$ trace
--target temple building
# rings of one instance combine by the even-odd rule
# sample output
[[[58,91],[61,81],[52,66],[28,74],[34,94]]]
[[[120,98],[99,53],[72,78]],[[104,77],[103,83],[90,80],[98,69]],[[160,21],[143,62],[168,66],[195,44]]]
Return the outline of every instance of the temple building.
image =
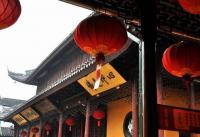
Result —
[[[37,86],[36,95],[12,111],[1,119],[15,124],[15,137],[104,137],[200,137],[200,97],[200,72],[198,56],[194,49],[181,49],[185,54],[180,55],[174,51],[167,56],[173,47],[167,51],[168,47],[175,45],[179,47],[185,45],[196,45],[196,52],[200,51],[200,15],[191,13],[184,10],[176,0],[160,0],[156,2],[152,0],[145,1],[145,0],[136,1],[132,0],[99,0],[85,1],[63,0],[63,4],[68,3],[92,10],[95,12],[80,24],[76,28],[37,68],[24,74],[8,71],[9,76],[16,81],[27,84]],[[97,43],[101,40],[110,43],[110,41],[115,41],[114,46],[118,45],[123,42],[122,47],[110,54],[111,50],[107,50],[103,44],[99,50],[107,51],[96,53],[96,47],[89,43]],[[191,71],[186,68],[182,73],[171,71],[170,61],[170,57],[174,57],[174,61],[180,61],[187,66],[192,66],[197,70]],[[104,32],[100,30],[96,31],[96,27],[91,25],[95,20],[96,26],[103,24],[105,28],[101,28]],[[95,88],[96,83],[98,83],[98,65],[102,65],[100,73],[100,84]],[[116,20],[124,27],[126,34],[122,36],[123,31],[116,28],[120,28],[116,22]],[[109,28],[106,16],[115,19]],[[183,60],[186,53],[188,58],[192,56],[194,60]],[[89,45],[81,49],[80,45],[85,42]],[[175,62],[175,66],[181,71],[181,68]],[[99,38],[101,32],[105,37]],[[111,36],[115,37],[106,41]],[[126,38],[124,44],[122,38]],[[99,20],[100,15],[103,20]],[[86,34],[87,30],[90,34]]]

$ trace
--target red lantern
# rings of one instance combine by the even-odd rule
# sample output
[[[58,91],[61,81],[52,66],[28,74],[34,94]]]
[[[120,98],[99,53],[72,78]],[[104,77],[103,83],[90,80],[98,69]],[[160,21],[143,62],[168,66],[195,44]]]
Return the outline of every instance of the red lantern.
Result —
[[[105,56],[110,55],[117,52],[118,51],[124,46],[127,40],[127,34],[126,30],[124,26],[117,18],[104,15],[100,15],[92,16],[87,18],[80,23],[77,27],[74,33],[74,39],[77,45],[80,48],[85,52],[95,57],[96,57],[97,68],[96,71],[96,82],[94,88],[95,90],[99,87],[101,76],[100,70],[102,66],[105,59],[104,55]]]
[[[69,131],[71,131],[72,125],[73,127],[76,123],[76,121],[74,117],[71,116],[65,120],[65,124],[69,126]]]
[[[178,0],[183,9],[188,12],[192,14],[200,14],[200,0]]]
[[[14,24],[17,20],[20,15],[21,11],[21,8],[19,0],[0,0],[0,30],[8,27]]]
[[[47,135],[49,135],[51,128],[51,126],[49,122],[46,122],[44,128],[47,133]]]
[[[162,62],[165,69],[171,74],[178,77],[183,78],[186,80],[189,80],[200,76],[200,46],[198,43],[190,42],[180,42],[178,43],[173,45],[166,49],[163,55]]]
[[[180,42],[178,43],[173,45],[166,49],[166,51],[164,52],[162,60],[164,68],[171,74],[175,76],[179,77],[183,79],[187,89],[187,91],[190,91],[187,93],[188,103],[188,107],[193,109],[195,108],[195,104],[194,97],[191,95],[193,94],[191,88],[190,82],[195,78],[200,76],[200,45],[199,43],[189,42]]]
[[[99,108],[97,108],[93,113],[93,117],[98,120],[98,126],[99,128],[101,124],[101,120],[105,118],[105,113],[103,109]]]
[[[34,133],[32,134],[37,134],[39,132],[39,128],[37,127],[35,127],[30,130]]]
[[[27,132],[24,130],[21,131],[21,136],[24,137],[28,136],[27,135]]]

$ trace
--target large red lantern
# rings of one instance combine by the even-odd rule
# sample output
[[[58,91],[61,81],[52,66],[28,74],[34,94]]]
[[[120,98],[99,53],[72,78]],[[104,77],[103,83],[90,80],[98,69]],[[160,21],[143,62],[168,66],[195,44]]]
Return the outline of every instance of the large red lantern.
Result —
[[[73,127],[76,123],[76,119],[73,117],[72,116],[68,117],[65,121],[65,124],[69,126],[69,131],[71,131],[72,125]]]
[[[200,44],[192,42],[180,42],[178,43],[173,45],[166,49],[163,55],[162,62],[165,69],[171,74],[178,77],[183,78],[186,80],[190,80],[192,79],[200,76]]]
[[[39,128],[37,127],[33,127],[31,130],[33,134],[37,134],[39,132]]]
[[[44,128],[47,134],[48,136],[52,128],[50,123],[48,122],[46,122]]]
[[[77,27],[74,33],[74,39],[77,45],[78,46],[85,52],[95,57],[96,57],[97,68],[96,71],[96,82],[94,88],[96,90],[99,86],[101,75],[100,70],[105,59],[105,56],[110,55],[117,52],[118,51],[124,46],[127,40],[127,34],[126,30],[124,26],[117,18],[100,14],[102,15],[97,15],[89,17],[82,21]]]
[[[105,113],[103,109],[102,108],[98,108],[93,112],[93,116],[92,114],[93,118],[95,118],[97,120],[98,124],[97,124],[99,128],[101,125],[101,120],[105,118]]]
[[[21,11],[21,6],[19,0],[0,0],[0,30],[8,27],[14,24],[17,20],[20,15]]]
[[[20,134],[22,137],[26,137],[27,135],[27,131],[23,130],[22,130]]]
[[[200,14],[200,0],[178,0],[183,9],[188,12],[192,14]]]

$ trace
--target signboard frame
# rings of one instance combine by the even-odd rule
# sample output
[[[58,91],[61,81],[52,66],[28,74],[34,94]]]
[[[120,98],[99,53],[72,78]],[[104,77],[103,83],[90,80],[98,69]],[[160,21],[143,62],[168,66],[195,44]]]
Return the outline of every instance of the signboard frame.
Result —
[[[200,133],[200,111],[198,110],[192,110],[192,109],[176,107],[163,105],[158,104],[157,106],[158,120],[158,128],[164,130],[168,130],[179,131],[195,133]]]
[[[100,85],[98,89],[94,90],[94,86],[96,77],[96,72],[94,71],[85,76],[78,80],[78,83],[88,92],[93,96],[109,90],[116,87],[126,83],[127,82],[123,76],[110,64],[108,63],[104,65],[103,66],[101,69],[101,80]]]
[[[21,114],[16,114],[15,116],[12,117],[12,120],[14,120],[18,125],[24,125],[25,124],[28,122]],[[21,119],[21,120],[20,119]],[[20,121],[19,121],[20,120]]]
[[[40,115],[31,107],[28,107],[28,108],[22,111],[21,114],[23,117],[30,121],[32,121],[38,119],[39,119]]]

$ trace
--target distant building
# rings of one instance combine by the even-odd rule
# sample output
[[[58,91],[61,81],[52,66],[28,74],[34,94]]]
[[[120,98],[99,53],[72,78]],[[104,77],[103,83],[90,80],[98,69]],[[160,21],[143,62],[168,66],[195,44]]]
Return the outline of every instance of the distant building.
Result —
[[[12,127],[0,127],[0,137],[13,137],[14,135],[14,128]]]
[[[20,104],[24,104],[22,103],[26,101],[22,100],[8,98],[0,98],[0,120],[2,119],[1,118],[5,116],[15,108],[17,108]],[[0,122],[0,128],[2,126],[2,122],[1,120]]]
[[[1,121],[2,117],[4,117],[5,116],[15,108],[17,108],[20,104],[24,104],[22,103],[26,101],[22,100],[8,98],[0,98],[0,137],[13,137],[14,135],[14,128],[11,123]]]

